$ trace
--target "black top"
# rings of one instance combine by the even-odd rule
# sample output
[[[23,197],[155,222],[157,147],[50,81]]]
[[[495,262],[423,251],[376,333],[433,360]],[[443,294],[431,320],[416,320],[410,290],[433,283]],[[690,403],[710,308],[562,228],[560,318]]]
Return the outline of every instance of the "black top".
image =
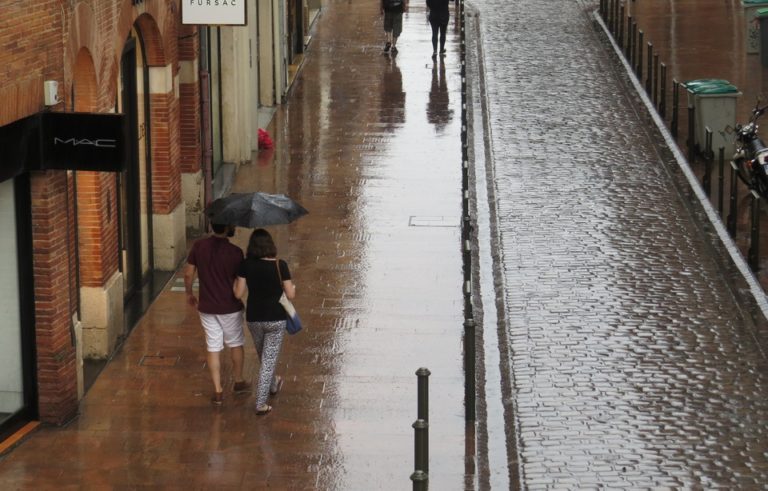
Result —
[[[449,6],[450,0],[426,0],[427,6],[430,11],[430,21],[440,23],[447,23],[449,20]]]
[[[404,0],[382,0],[382,9],[387,12],[400,13],[404,12]]]
[[[287,320],[284,308],[278,302],[283,292],[277,270],[275,260],[262,259],[249,257],[242,262],[238,270],[238,276],[246,279],[248,290],[248,296],[246,310],[246,321],[251,322],[263,322]],[[280,272],[283,281],[290,280],[291,276],[287,263],[279,259]]]

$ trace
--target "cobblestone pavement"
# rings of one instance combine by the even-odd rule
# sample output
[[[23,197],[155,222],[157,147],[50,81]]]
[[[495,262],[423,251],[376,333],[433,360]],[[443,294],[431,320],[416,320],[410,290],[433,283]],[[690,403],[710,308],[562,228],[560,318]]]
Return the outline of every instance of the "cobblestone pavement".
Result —
[[[240,166],[233,190],[288,193],[311,212],[291,225],[271,227],[282,258],[287,259],[297,286],[296,305],[306,329],[285,339],[277,367],[286,384],[272,402],[274,410],[264,417],[254,414],[254,394],[233,395],[229,355],[224,355],[225,402],[220,409],[210,407],[211,383],[205,364],[204,339],[197,312],[186,305],[180,273],[160,295],[82,400],[80,416],[65,428],[44,427],[0,460],[0,489],[61,490],[123,489],[202,490],[379,490],[410,489],[414,462],[414,422],[417,417],[417,368],[429,368],[430,485],[435,491],[471,488],[474,478],[474,435],[464,420],[461,340],[463,316],[461,248],[461,103],[457,30],[450,26],[447,57],[434,60],[423,2],[415,2],[406,18],[397,56],[386,55],[378,0],[356,2],[329,0],[312,29],[313,38],[304,63],[285,104],[279,107],[269,128],[277,147]],[[259,365],[250,337],[246,335],[246,378],[256,380]],[[245,247],[250,230],[239,229],[233,242]]]
[[[768,388],[766,359],[754,338],[753,325],[741,312],[713,254],[671,180],[666,164],[616,67],[614,55],[598,37],[590,14],[596,3],[559,0],[478,0],[488,113],[490,203],[500,247],[494,258],[501,275],[503,338],[507,343],[511,395],[506,410],[519,463],[512,456],[510,473],[517,484],[528,489],[597,487],[757,489],[768,485]]]

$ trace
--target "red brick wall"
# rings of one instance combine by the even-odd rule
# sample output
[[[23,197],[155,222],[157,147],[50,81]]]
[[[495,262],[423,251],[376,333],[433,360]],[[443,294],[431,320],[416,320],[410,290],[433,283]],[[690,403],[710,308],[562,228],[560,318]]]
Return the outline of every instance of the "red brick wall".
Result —
[[[202,151],[200,131],[201,126],[200,111],[200,86],[199,81],[192,83],[180,83],[180,140],[181,148],[180,152],[181,166],[181,172],[188,173],[198,172],[201,167]],[[196,26],[182,26],[178,48],[180,61],[190,61],[197,60],[199,56],[199,39]]]
[[[70,336],[71,319],[77,302],[75,250],[80,250],[81,286],[103,286],[118,268],[117,229],[117,191],[114,174],[78,172],[77,183],[64,171],[34,172],[31,177],[32,197],[33,249],[39,410],[42,421],[60,425],[77,413],[76,354]],[[78,80],[75,98],[88,97],[88,104],[78,108],[106,112],[115,105],[120,55],[126,38],[140,11],[127,0],[102,0],[90,2],[63,2],[59,0],[37,0],[30,2],[0,1],[0,126],[43,110],[43,80],[57,80],[63,102],[52,109],[70,112],[73,108],[71,97],[73,81]],[[180,202],[180,106],[172,94],[152,95],[153,161],[153,196],[156,213],[170,213]],[[178,73],[179,6],[176,0],[146,0],[140,5],[142,33],[150,55],[150,64],[162,66],[170,64],[174,75]],[[76,75],[85,68],[95,85],[83,85],[84,78]],[[90,56],[91,69],[78,57],[84,48]],[[195,121],[191,106],[185,108],[185,117]],[[195,51],[196,39],[187,48]]]
[[[68,227],[61,225],[67,223],[67,178],[65,172],[33,173],[31,181],[33,243],[37,360],[37,373],[40,419],[45,422],[60,424],[76,415],[78,403],[77,396],[76,352],[71,340],[70,285],[68,242]]]
[[[80,272],[80,285],[86,287],[99,287],[104,285],[118,269],[117,218],[117,209],[115,175],[101,172],[77,172],[78,229]]]
[[[154,214],[167,214],[173,211],[181,202],[181,187],[179,157],[180,150],[179,131],[179,105],[172,92],[167,94],[150,94],[150,123],[152,134],[152,200]]]

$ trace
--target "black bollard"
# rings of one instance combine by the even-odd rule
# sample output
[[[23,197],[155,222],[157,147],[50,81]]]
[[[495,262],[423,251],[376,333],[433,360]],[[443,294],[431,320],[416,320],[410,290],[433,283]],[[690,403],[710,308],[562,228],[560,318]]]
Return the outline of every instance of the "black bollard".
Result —
[[[704,167],[704,174],[702,184],[702,186],[707,197],[711,197],[711,171],[712,157],[711,159],[712,151],[712,132],[709,127],[705,127],[705,134]]]
[[[428,476],[425,472],[421,471],[416,471],[409,477],[413,482],[413,491],[428,491]]]
[[[638,33],[637,57],[636,74],[638,81],[642,81],[643,69],[643,58],[644,38],[644,34],[642,30],[639,30]]]
[[[735,163],[731,161],[731,184],[729,206],[729,214],[727,218],[727,230],[732,237],[735,237],[736,233],[737,215],[737,201],[738,197],[737,180],[737,168]]]
[[[650,96],[652,92],[653,65],[653,46],[651,42],[647,42],[647,62],[646,85],[646,93]]]
[[[464,276],[463,278],[465,283],[471,281],[471,244],[469,240],[465,240],[463,244],[463,268]]]
[[[695,119],[694,121],[695,113],[695,108],[689,105],[688,110],[688,138],[687,142],[688,152],[688,157],[690,164],[693,164],[695,160]]]
[[[760,220],[760,196],[756,191],[752,190],[751,193],[752,197],[751,216],[750,245],[748,252],[748,261],[753,272],[757,272],[759,269],[759,232],[760,228],[759,224]]]
[[[626,25],[627,36],[625,48],[625,55],[631,66],[631,54],[633,37],[632,30],[633,20],[631,14],[627,18],[627,27]]]
[[[631,46],[629,60],[631,68],[634,68],[636,60],[637,35],[637,25],[636,21],[632,21],[631,38]]]
[[[428,422],[421,419],[417,419],[412,426],[414,429],[414,446],[415,450],[414,461],[414,467],[415,471],[421,471],[428,475],[428,464],[429,456],[427,432],[428,428]]]
[[[719,147],[719,158],[718,185],[718,209],[720,217],[722,218],[724,207],[724,200],[723,196],[724,192],[724,170],[725,156],[724,158],[725,151],[725,147]]]
[[[466,190],[469,189],[469,167],[468,160],[464,159],[462,165],[462,190]]]
[[[476,418],[475,377],[475,362],[476,358],[475,349],[475,322],[471,317],[464,321],[464,355],[465,377],[465,420],[474,422]]]
[[[654,106],[658,108],[658,99],[659,77],[659,55],[655,54],[653,57],[653,78],[652,99]]]
[[[666,67],[665,63],[660,63],[660,92],[658,108],[658,112],[663,120],[666,116],[666,74],[667,76]]]
[[[428,413],[428,393],[429,377],[431,374],[430,370],[424,367],[420,367],[415,373],[417,376],[417,391],[418,395],[417,418],[429,422]]]
[[[622,2],[620,9],[618,20],[618,45],[620,50],[623,50],[625,46],[624,35],[624,25],[625,11],[625,7]]]
[[[672,107],[672,118],[670,124],[670,130],[673,137],[677,138],[678,134],[679,110],[679,82],[673,78],[672,85],[672,89],[673,93],[672,96],[673,100]]]

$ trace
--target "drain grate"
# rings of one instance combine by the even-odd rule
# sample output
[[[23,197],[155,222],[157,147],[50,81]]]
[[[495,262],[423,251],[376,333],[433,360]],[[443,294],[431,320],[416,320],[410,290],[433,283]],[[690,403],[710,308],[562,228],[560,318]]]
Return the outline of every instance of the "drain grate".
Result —
[[[171,289],[172,292],[185,292],[184,278],[176,278],[173,282]],[[199,290],[199,281],[197,277],[193,283],[193,290]]]
[[[140,366],[155,367],[174,367],[179,362],[180,358],[178,355],[174,356],[154,355],[144,355],[141,359],[139,363]]]
[[[455,218],[447,218],[443,216],[410,216],[409,222],[409,226],[414,227],[458,227],[458,220]]]

